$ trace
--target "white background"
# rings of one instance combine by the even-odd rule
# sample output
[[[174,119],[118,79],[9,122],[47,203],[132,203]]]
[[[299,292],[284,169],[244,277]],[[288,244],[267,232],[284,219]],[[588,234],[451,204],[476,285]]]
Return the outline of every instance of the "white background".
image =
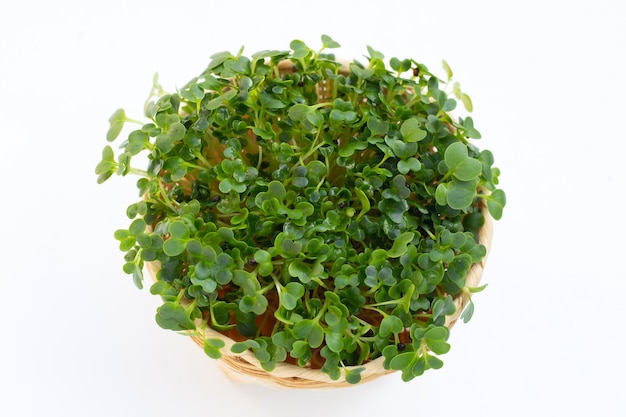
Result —
[[[625,191],[626,4],[622,1],[335,1],[139,1],[76,2],[62,1],[13,1],[0,9],[0,246],[0,416],[125,416],[220,415],[245,416],[393,415],[440,416],[626,416],[624,296],[626,292],[624,198]],[[483,278],[489,289],[475,297],[476,312],[472,322],[454,328],[444,368],[404,384],[396,374],[357,387],[331,391],[286,391],[231,383],[193,342],[156,326],[153,313],[160,300],[136,288],[121,270],[122,256],[111,233],[127,224],[124,208],[137,197],[133,181],[116,177],[99,187],[93,169],[99,160],[110,113],[122,106],[131,117],[139,117],[155,71],[170,91],[202,71],[213,53],[245,47],[248,54],[264,49],[286,49],[295,37],[317,49],[322,32],[342,43],[338,56],[361,59],[369,44],[389,57],[413,57],[443,76],[440,61],[447,59],[463,89],[473,97],[475,124],[484,137],[477,145],[493,150],[509,200],[502,220],[496,224],[494,246]]]

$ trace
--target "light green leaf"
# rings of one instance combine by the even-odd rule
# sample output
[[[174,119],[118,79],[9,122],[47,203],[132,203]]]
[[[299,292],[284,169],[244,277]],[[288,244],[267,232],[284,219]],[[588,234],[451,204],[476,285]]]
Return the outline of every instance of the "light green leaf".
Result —
[[[222,340],[216,338],[204,339],[204,346],[203,346],[205,354],[214,359],[219,359],[222,355],[220,349],[224,347],[226,343]]]
[[[339,48],[341,45],[337,42],[333,40],[330,36],[324,34],[321,36],[321,40],[323,44],[326,48]]]
[[[453,72],[446,60],[442,60],[442,65],[446,73],[447,79],[449,81],[451,80],[453,76]]]
[[[212,99],[206,104],[206,108],[209,110],[214,110],[221,106],[224,103],[235,97],[237,95],[237,91],[235,89],[231,89],[217,97]]]
[[[371,205],[369,199],[365,193],[361,190],[355,187],[354,191],[361,204],[361,210],[357,216],[356,219],[357,221],[361,219],[366,213],[370,211],[371,207]]]
[[[470,96],[465,93],[462,93],[460,97],[460,99],[462,102],[465,108],[468,112],[472,112],[473,110],[473,104],[471,99]]]
[[[415,232],[405,232],[396,238],[393,244],[392,248],[387,251],[387,255],[391,258],[397,258],[403,255],[407,250],[407,245],[413,240],[415,236]]]
[[[426,137],[427,133],[426,131],[421,129],[419,121],[415,118],[411,118],[404,121],[401,126],[400,132],[404,141],[409,142],[417,142],[422,140]]]
[[[448,204],[447,200],[448,192],[447,183],[439,183],[436,189],[435,194],[435,199],[437,203],[438,204],[443,206]]]
[[[502,218],[503,209],[506,204],[506,195],[504,191],[497,189],[492,192],[487,198],[487,206],[489,211],[491,215],[496,221]]]
[[[171,256],[177,256],[183,253],[186,247],[186,242],[177,238],[171,237],[164,241],[163,246],[163,250],[166,255]]]
[[[303,285],[297,282],[291,282],[286,285],[281,293],[281,303],[283,307],[288,310],[292,310],[296,308],[298,302],[304,294],[305,290]]]
[[[118,137],[122,130],[125,122],[127,118],[124,109],[119,108],[109,117],[109,128],[106,135],[106,140],[110,142],[114,141]]]
[[[289,117],[293,120],[296,121],[300,121],[306,118],[307,114],[311,111],[308,105],[298,103],[289,108],[288,113]]]
[[[308,55],[310,51],[308,47],[307,47],[305,43],[299,40],[294,40],[290,42],[290,47],[293,51],[292,55],[294,59],[299,59],[304,58]]]
[[[168,230],[171,236],[172,237],[184,239],[189,238],[190,234],[190,230],[184,222],[180,220],[177,220],[170,223]]]

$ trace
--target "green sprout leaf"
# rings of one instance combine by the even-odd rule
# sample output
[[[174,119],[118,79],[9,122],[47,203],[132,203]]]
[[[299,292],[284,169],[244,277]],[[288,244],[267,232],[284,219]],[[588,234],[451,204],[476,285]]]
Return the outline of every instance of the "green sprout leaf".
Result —
[[[393,244],[392,248],[387,251],[387,255],[391,258],[397,258],[403,255],[407,250],[407,246],[415,237],[415,232],[405,232],[396,238]]]
[[[408,352],[399,354],[392,359],[389,365],[390,369],[397,370],[403,370],[410,367],[416,360],[416,356],[414,352]]]
[[[118,137],[122,130],[126,119],[126,115],[124,109],[119,108],[113,113],[109,119],[109,128],[107,132],[106,137],[107,141],[112,142]]]
[[[407,174],[412,171],[415,172],[420,171],[422,166],[420,162],[414,157],[410,157],[407,159],[398,161],[397,165],[398,171],[402,174]]]
[[[222,355],[220,349],[224,347],[225,343],[222,339],[211,338],[209,339],[204,339],[204,352],[210,357],[214,359],[219,359]]]
[[[234,98],[237,94],[237,90],[231,89],[220,95],[212,99],[205,105],[208,110],[214,110],[221,106],[225,103]]]
[[[302,244],[291,239],[286,237],[284,233],[280,233],[277,237],[275,241],[275,247],[279,254],[284,258],[293,258],[297,256],[301,252],[302,248]],[[297,272],[295,276],[300,276],[303,274],[301,272]]]
[[[428,347],[433,353],[440,354],[444,354],[448,352],[451,346],[446,342],[449,336],[449,329],[442,326],[433,327],[426,331],[424,335],[424,340]]]
[[[311,110],[310,107],[304,104],[299,103],[289,108],[288,113],[289,117],[293,120],[296,121],[300,121],[304,120]]]
[[[196,328],[194,321],[190,318],[190,312],[186,310],[183,306],[175,302],[165,302],[164,304],[157,308],[156,320],[158,325],[163,328],[177,331],[192,330]]]
[[[365,369],[365,367],[357,367],[359,368],[347,369],[345,371],[345,376],[346,382],[350,383],[351,384],[358,384],[361,380],[361,374]]]
[[[293,330],[294,336],[300,339],[305,339],[308,341],[311,348],[315,348],[319,347],[322,343],[324,339],[324,333],[322,328],[318,322],[314,320],[309,319],[305,319],[300,321],[294,325]]]
[[[330,36],[326,35],[322,35],[321,38],[322,43],[324,47],[329,48],[339,48],[341,45],[337,42],[333,40]]]
[[[468,323],[471,319],[473,317],[474,311],[474,303],[470,300],[460,317],[463,321],[464,323]]]
[[[422,140],[427,137],[427,132],[421,129],[419,121],[415,118],[411,118],[403,122],[400,129],[401,134],[403,139],[407,142],[417,142]]]
[[[306,45],[305,43],[299,40],[294,40],[290,43],[290,47],[293,51],[293,55],[292,55],[294,59],[301,59],[307,57],[311,51],[310,50]]]
[[[447,184],[447,189],[442,187],[442,193],[436,195],[441,196],[441,194],[445,193],[446,202],[451,208],[459,210],[467,209],[473,202],[476,195],[476,181],[461,181],[455,180]],[[438,194],[439,192],[439,186],[438,188]]]
[[[371,130],[372,135],[377,136],[381,136],[386,134],[389,130],[389,123],[381,120],[375,116],[371,116],[367,121],[367,127]]]
[[[506,195],[503,190],[497,189],[492,192],[487,198],[487,206],[490,213],[492,217],[496,220],[501,219],[504,206],[506,205]]]
[[[304,286],[302,284],[295,282],[289,282],[284,288],[282,294],[281,303],[284,308],[288,310],[294,310],[296,307],[298,302],[303,296],[305,292]]]
[[[451,297],[447,296],[446,298],[440,298],[435,301],[432,306],[433,320],[435,321],[440,318],[444,318],[446,316],[454,314],[456,310],[456,307]]]
[[[456,81],[453,85],[453,92],[456,98],[460,100],[463,104],[465,108],[468,112],[472,112],[473,110],[473,105],[470,96],[462,91],[461,90],[460,83]]]
[[[453,173],[454,177],[461,181],[469,181],[478,177],[482,172],[482,165],[480,161],[468,156],[468,150],[466,145],[460,142],[455,142],[448,147],[445,152],[444,158],[449,170]]]
[[[481,138],[481,134],[475,129],[473,124],[473,120],[471,117],[467,117],[463,122],[463,126],[465,130],[466,135],[470,138],[479,139]],[[469,100],[469,96],[465,99]],[[471,102],[470,105],[471,107]]]
[[[399,317],[393,315],[385,316],[381,322],[379,329],[379,335],[382,337],[388,337],[392,334],[397,334],[401,332],[404,328],[402,321]]]
[[[102,152],[102,158],[95,170],[95,172],[98,176],[98,184],[105,182],[113,174],[117,171],[117,164],[114,158],[114,153],[112,148],[107,145]]]
[[[446,73],[447,79],[449,82],[453,77],[453,72],[446,60],[442,60],[442,65]]]
[[[256,341],[251,339],[240,342],[235,342],[231,347],[231,352],[238,354],[242,353],[247,350],[252,349],[256,349],[260,348],[260,344]]]
[[[245,295],[241,300],[239,306],[242,312],[247,313],[254,313],[258,315],[263,314],[266,310],[268,306],[268,300],[264,295],[260,294],[256,294],[252,295]]]

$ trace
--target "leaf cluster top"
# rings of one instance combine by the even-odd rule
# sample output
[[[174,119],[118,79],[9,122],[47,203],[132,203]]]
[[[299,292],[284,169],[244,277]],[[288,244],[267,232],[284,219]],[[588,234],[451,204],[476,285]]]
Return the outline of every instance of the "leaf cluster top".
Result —
[[[320,369],[332,378],[358,383],[363,364],[383,356],[385,368],[401,371],[404,381],[443,365],[438,356],[449,350],[446,316],[455,313],[454,297],[480,290],[466,286],[466,276],[472,265],[484,257],[487,249],[476,239],[484,221],[483,206],[498,220],[505,204],[505,193],[497,187],[499,173],[490,150],[480,150],[469,140],[481,138],[471,117],[451,117],[459,101],[471,112],[471,100],[452,79],[452,71],[444,60],[445,81],[432,74],[426,66],[412,59],[386,58],[369,46],[365,62],[340,63],[327,51],[340,45],[325,34],[318,51],[295,39],[288,50],[266,50],[247,56],[225,52],[213,54],[207,69],[175,92],[165,92],[156,79],[144,109],[145,122],[129,118],[121,108],[111,116],[107,140],[113,143],[127,126],[137,125],[116,149],[106,145],[96,171],[100,183],[115,175],[137,174],[140,199],[128,206],[129,228],[114,232],[125,258],[124,271],[132,276],[137,287],[142,287],[144,263],[155,262],[160,267],[150,291],[163,297],[155,319],[163,329],[202,333],[208,326],[234,338],[233,352],[251,351],[268,372],[283,361]],[[215,359],[221,356],[224,342],[207,337],[204,351]],[[473,306],[471,302],[463,317],[469,320]]]

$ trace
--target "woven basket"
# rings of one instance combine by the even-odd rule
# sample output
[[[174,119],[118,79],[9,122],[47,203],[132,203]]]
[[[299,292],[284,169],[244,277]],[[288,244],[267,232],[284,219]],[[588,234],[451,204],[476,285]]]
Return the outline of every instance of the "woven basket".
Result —
[[[304,368],[297,365],[283,362],[277,363],[275,369],[270,372],[265,371],[251,351],[245,351],[239,354],[232,353],[230,348],[236,342],[229,337],[207,326],[205,329],[187,333],[200,347],[204,347],[204,338],[222,340],[226,345],[220,349],[222,356],[217,361],[222,371],[232,380],[247,383],[254,383],[272,387],[287,388],[325,389],[352,386],[342,377],[334,381],[325,373],[318,369]],[[492,219],[485,205],[481,209],[485,219],[485,225],[479,230],[478,237],[479,242],[487,248],[487,253],[481,262],[474,264],[469,271],[466,280],[467,287],[477,287],[481,278],[491,244],[493,230]],[[358,367],[366,368],[361,373],[361,383],[371,381],[381,376],[394,372],[383,367],[384,357],[380,357]],[[457,321],[469,301],[468,296],[462,293],[453,298],[457,310],[453,315],[446,317],[445,327],[452,328]],[[286,60],[279,63],[279,70],[282,74],[297,71],[291,61]],[[160,267],[159,262],[146,262],[147,269],[154,281]],[[318,94],[321,100],[326,98],[330,86],[322,82],[318,89]],[[339,71],[344,75],[349,75],[349,67],[344,63]]]
[[[208,327],[202,331],[205,338],[213,338],[223,340],[226,346],[221,349],[222,357],[217,361],[222,371],[231,379],[238,382],[253,383],[274,387],[287,388],[334,388],[350,386],[343,378],[334,381],[325,373],[318,369],[303,368],[297,365],[286,363],[277,363],[275,369],[270,372],[265,371],[250,350],[236,355],[229,350],[235,341],[221,333]],[[487,253],[481,262],[474,264],[469,271],[466,280],[467,287],[477,287],[480,282],[491,244],[493,229],[492,219],[484,205],[482,210],[485,220],[484,226],[480,229],[478,234],[479,242],[486,247]],[[366,368],[361,374],[361,383],[371,381],[381,376],[394,372],[383,367],[384,358],[380,357],[361,366]],[[462,293],[453,299],[457,308],[454,314],[446,317],[445,325],[450,329],[454,326],[469,301],[468,296]],[[149,274],[155,279],[160,266],[157,262],[146,263]],[[204,347],[204,339],[196,333],[189,335],[200,347]]]

